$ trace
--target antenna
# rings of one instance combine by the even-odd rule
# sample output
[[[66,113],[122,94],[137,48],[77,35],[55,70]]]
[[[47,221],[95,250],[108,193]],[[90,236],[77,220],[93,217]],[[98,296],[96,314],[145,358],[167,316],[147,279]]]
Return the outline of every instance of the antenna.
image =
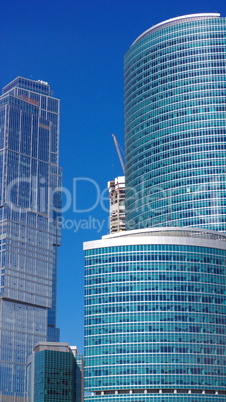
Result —
[[[125,169],[123,160],[121,154],[119,147],[119,145],[116,137],[113,133],[112,135],[113,139],[116,149],[119,159],[124,175],[125,173]]]

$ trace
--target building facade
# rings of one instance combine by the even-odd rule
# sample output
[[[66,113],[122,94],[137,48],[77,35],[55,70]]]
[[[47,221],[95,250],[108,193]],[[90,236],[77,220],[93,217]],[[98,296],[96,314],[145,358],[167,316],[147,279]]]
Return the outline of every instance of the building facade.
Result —
[[[156,228],[121,232],[117,234],[105,236],[101,240],[84,243],[86,276],[85,287],[85,361],[87,402],[158,402],[199,402],[224,402],[226,397],[226,284],[225,280],[226,270],[226,236],[213,231],[179,228]]]
[[[3,402],[21,402],[25,400],[25,377],[26,361],[37,341],[58,341],[59,331],[56,327],[56,271],[57,249],[60,243],[60,234],[57,224],[57,219],[60,209],[60,198],[59,189],[61,182],[61,170],[59,166],[59,100],[53,97],[48,83],[41,81],[35,81],[19,77],[3,88],[3,93],[0,99],[0,223],[1,230],[0,235],[1,248],[0,253],[0,273],[1,278],[0,301],[0,394]]]
[[[152,27],[135,40],[125,56],[125,140],[126,162],[126,224],[128,229],[162,226],[192,226],[224,231],[226,230],[226,190],[225,172],[226,138],[225,134],[226,102],[226,55],[225,51],[226,19],[220,18],[218,14],[194,14],[168,20]]]
[[[51,342],[40,342],[34,347],[33,354],[28,358],[27,373],[27,402],[83,402],[83,373],[84,369],[83,364],[83,358],[78,352],[76,347],[70,347],[67,343]]]
[[[113,180],[108,182],[108,186],[110,201],[110,233],[113,233],[125,230],[125,177],[123,176],[119,176]]]
[[[226,18],[219,18],[219,14],[195,14],[176,18],[160,23],[143,33],[131,46],[125,57],[125,144],[126,152],[125,191],[126,231],[105,236],[101,240],[85,243],[86,270],[85,283],[85,349],[87,402],[224,402],[226,397],[226,335],[225,330],[226,310],[225,269],[226,245],[225,240],[226,204],[225,162],[226,148],[225,124],[226,52]]]

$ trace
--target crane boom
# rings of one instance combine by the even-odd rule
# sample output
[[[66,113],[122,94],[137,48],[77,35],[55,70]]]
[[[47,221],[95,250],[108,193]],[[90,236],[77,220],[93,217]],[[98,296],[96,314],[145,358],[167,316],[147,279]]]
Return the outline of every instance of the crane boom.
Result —
[[[125,169],[123,160],[121,154],[118,143],[116,136],[113,133],[112,135],[113,139],[116,149],[119,159],[124,175],[125,173]]]

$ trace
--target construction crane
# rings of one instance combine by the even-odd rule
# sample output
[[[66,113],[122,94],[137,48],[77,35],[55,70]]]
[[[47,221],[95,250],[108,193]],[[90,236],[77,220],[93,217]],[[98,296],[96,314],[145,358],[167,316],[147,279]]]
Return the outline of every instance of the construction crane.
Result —
[[[118,142],[116,137],[113,133],[112,135],[113,139],[116,149],[119,159],[124,175],[125,173],[125,168],[123,160],[121,154]]]

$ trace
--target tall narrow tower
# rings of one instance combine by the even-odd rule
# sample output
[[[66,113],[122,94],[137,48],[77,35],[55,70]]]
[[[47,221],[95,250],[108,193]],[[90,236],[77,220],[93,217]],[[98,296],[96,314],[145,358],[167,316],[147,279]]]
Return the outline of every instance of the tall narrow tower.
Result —
[[[24,401],[26,359],[31,352],[35,344],[40,341],[59,341],[59,331],[56,327],[56,272],[57,248],[60,243],[60,234],[57,227],[57,218],[60,208],[60,201],[59,188],[61,181],[61,170],[59,166],[59,100],[51,96],[51,92],[48,83],[18,77],[3,88],[3,93],[0,99],[0,222],[1,229],[0,236],[1,247],[0,254],[1,291],[0,296],[0,368],[1,372],[0,381],[0,393],[2,400],[20,402]]]

